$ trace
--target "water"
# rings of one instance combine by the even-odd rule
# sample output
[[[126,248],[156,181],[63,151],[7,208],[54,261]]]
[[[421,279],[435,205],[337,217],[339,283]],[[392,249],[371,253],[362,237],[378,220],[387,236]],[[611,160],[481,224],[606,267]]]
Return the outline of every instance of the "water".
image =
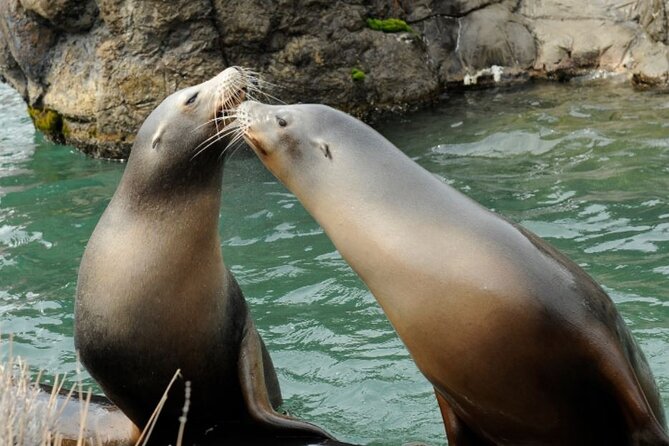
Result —
[[[480,91],[454,96],[438,108],[378,125],[379,130],[423,166],[473,198],[533,230],[568,254],[605,286],[644,349],[669,408],[669,97],[617,87],[539,85],[520,90]],[[376,445],[397,445],[413,440],[445,445],[443,428],[431,388],[420,375],[376,303],[318,227],[293,196],[280,186],[255,158],[236,155],[226,167],[221,229],[225,259],[244,289],[258,327],[271,352],[281,381],[288,411],[314,421],[344,440]],[[21,101],[8,87],[0,85],[2,129],[0,133],[0,308],[2,333],[15,333],[13,350],[50,375],[76,372],[72,338],[73,299],[79,259],[96,222],[115,189],[125,165],[88,159],[71,148],[51,144],[34,132]]]

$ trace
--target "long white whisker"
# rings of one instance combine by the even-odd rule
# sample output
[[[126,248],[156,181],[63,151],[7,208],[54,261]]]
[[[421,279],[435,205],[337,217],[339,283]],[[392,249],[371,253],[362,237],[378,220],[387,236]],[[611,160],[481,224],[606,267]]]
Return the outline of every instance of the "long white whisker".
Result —
[[[242,141],[244,140],[239,139],[235,141],[236,147],[233,147],[230,145],[227,146],[225,151],[221,152],[221,157],[225,155],[231,146],[232,148],[232,153],[231,151],[230,155],[227,157],[230,158],[243,146]]]
[[[227,136],[229,134],[233,132],[231,131],[226,132],[224,127],[220,132],[218,132],[206,139],[197,146],[196,146],[194,150],[198,151],[197,150],[204,145],[209,143],[214,144],[215,140],[219,140],[223,137]]]
[[[213,139],[221,139],[235,132],[239,127],[239,125],[235,119],[227,125],[221,128],[213,135],[206,139],[197,146],[194,150],[198,150],[202,145],[212,142]]]
[[[199,154],[211,145],[215,143],[220,139],[218,138],[214,138],[218,135],[214,135],[214,137],[212,137],[200,144],[195,148],[195,154],[191,157],[191,161],[196,158]],[[200,149],[201,148],[204,144],[204,147]]]
[[[236,133],[234,136],[227,145],[225,149],[223,150],[225,151],[231,146],[243,138],[243,132],[239,131],[241,132]]]
[[[221,98],[220,100],[220,95],[217,94],[215,100],[211,101],[213,102],[213,116],[214,116],[213,120],[215,124],[217,132],[218,134],[219,128],[218,124],[219,118],[218,120],[217,112],[219,105]]]
[[[256,86],[251,86],[247,89],[249,90],[247,94],[251,97],[254,97],[256,92],[257,93],[267,98],[275,101],[281,103],[285,103],[285,102],[274,96],[265,90],[261,89]]]
[[[266,80],[261,78],[254,79],[256,84],[252,86],[257,87],[259,88],[260,86],[265,87],[280,89],[284,87],[277,84],[267,81]]]
[[[217,139],[215,139],[198,151],[192,156],[190,160],[192,161],[210,147],[212,146],[220,140],[218,137]]]
[[[278,98],[264,91],[259,91],[257,92],[265,97],[265,98],[276,101],[277,102],[283,104],[285,104],[285,102]],[[255,100],[257,99],[253,96],[249,94],[248,96],[253,99]],[[263,102],[261,101],[260,101],[258,102]]]
[[[237,145],[237,146],[232,152],[229,156],[229,158],[231,158],[243,147],[243,143],[242,145],[241,143]]]
[[[212,123],[214,123],[219,119],[217,118],[213,118],[209,120],[208,120],[201,124],[195,127],[192,131],[195,131],[203,127]]]

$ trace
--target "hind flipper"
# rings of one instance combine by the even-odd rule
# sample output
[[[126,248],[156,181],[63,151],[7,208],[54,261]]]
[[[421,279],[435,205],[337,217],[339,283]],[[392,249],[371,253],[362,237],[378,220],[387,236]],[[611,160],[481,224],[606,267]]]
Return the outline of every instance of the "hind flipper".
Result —
[[[264,428],[280,436],[328,439],[334,438],[317,426],[278,413],[273,410],[268,391],[263,360],[263,354],[262,341],[251,319],[247,318],[244,336],[241,342],[239,361],[239,376],[242,394],[251,418]]]

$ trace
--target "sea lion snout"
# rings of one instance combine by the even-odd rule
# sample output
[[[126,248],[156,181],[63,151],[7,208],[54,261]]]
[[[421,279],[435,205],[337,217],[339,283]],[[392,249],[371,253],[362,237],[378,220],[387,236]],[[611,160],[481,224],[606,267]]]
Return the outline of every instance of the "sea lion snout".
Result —
[[[247,142],[256,142],[273,139],[273,135],[284,130],[289,126],[293,119],[291,113],[280,106],[273,106],[264,104],[254,101],[244,101],[238,106],[236,116],[240,128]],[[271,144],[263,151],[271,152],[275,144]]]
[[[269,151],[264,148],[266,144],[262,144],[263,136],[266,132],[266,126],[268,119],[269,113],[263,113],[263,109],[266,105],[253,101],[243,101],[237,109],[236,118],[240,131],[248,145],[260,155],[267,156]]]

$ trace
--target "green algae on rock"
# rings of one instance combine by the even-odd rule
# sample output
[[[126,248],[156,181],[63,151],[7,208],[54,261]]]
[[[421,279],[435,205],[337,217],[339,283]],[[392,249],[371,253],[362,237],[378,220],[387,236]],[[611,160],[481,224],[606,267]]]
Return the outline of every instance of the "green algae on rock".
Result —
[[[351,71],[351,77],[353,81],[364,81],[366,76],[365,72],[357,68],[352,68]]]
[[[36,107],[28,106],[28,112],[34,124],[35,128],[42,132],[49,138],[55,142],[60,143],[64,143],[63,126],[63,120],[62,115],[55,111],[47,108],[41,109]]]
[[[382,19],[368,18],[367,21],[367,26],[374,30],[381,31],[386,33],[409,32],[413,33],[412,28],[403,20],[395,18]]]

